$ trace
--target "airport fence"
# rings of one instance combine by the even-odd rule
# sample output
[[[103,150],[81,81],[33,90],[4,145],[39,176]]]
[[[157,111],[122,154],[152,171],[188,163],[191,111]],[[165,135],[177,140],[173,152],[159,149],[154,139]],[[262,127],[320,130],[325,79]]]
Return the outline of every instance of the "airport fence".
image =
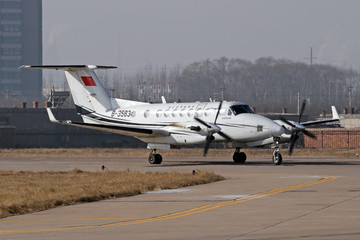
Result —
[[[310,149],[353,149],[360,148],[360,130],[354,129],[311,129],[310,132],[314,134],[318,138],[314,139],[304,135],[304,147]]]

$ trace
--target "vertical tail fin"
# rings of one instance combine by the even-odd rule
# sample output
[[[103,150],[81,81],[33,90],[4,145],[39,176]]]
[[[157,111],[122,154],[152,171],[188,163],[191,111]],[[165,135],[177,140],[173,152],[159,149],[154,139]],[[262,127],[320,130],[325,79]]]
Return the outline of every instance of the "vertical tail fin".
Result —
[[[340,118],[336,109],[335,106],[331,106],[332,111],[332,115],[333,117],[331,118],[335,119],[340,120]]]
[[[117,67],[107,66],[81,65],[48,65],[46,66],[22,66],[19,68],[46,69],[61,69],[65,71],[65,75],[68,83],[76,106],[78,110],[86,112],[105,112],[110,110],[113,108],[111,99],[109,95],[99,80],[97,76],[94,71],[96,69],[106,69],[115,68]]]

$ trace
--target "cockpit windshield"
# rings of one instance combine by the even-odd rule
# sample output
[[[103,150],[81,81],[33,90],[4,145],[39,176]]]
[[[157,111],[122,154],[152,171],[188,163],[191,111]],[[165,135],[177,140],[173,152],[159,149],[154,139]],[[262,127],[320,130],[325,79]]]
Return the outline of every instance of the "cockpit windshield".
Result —
[[[233,105],[235,106],[231,106],[230,108],[233,112],[235,116],[236,115],[244,113],[250,113],[254,114],[255,112],[247,105]]]

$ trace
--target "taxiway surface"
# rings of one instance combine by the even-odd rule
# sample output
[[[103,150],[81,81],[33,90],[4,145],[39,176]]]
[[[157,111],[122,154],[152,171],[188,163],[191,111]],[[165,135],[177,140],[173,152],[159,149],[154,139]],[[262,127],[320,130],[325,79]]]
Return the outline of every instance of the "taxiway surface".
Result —
[[[86,158],[2,158],[0,160],[0,170],[29,170],[33,171],[52,170],[70,170],[76,168],[87,171],[98,171],[104,164],[108,170],[122,170],[126,169],[144,171],[177,171],[190,172],[194,170],[206,170],[213,171],[224,176],[226,180],[210,184],[188,187],[177,190],[152,192],[132,197],[121,198],[58,208],[30,214],[0,219],[0,239],[210,239],[354,239],[360,239],[360,159],[296,159],[286,160],[282,166],[273,166],[268,159],[249,159],[245,165],[235,165],[227,158],[223,160],[218,158],[165,159],[162,165],[149,165],[145,159],[139,158],[112,159]]]

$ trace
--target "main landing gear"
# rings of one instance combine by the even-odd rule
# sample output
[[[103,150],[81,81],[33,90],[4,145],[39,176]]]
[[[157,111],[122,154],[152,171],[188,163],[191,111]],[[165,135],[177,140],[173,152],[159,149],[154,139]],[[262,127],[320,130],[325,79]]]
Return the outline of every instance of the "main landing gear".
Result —
[[[245,163],[247,157],[245,153],[244,152],[240,152],[240,147],[237,147],[233,155],[233,161],[236,163],[243,163],[241,164]]]
[[[241,152],[239,147],[237,147],[233,155],[233,161],[236,163],[244,164],[247,158],[246,154],[243,152]],[[282,156],[280,152],[280,149],[276,143],[275,148],[273,153],[272,160],[274,165],[281,165],[282,163]]]
[[[161,155],[156,153],[156,149],[153,149],[148,158],[149,163],[152,164],[161,164],[162,162],[162,157]]]

